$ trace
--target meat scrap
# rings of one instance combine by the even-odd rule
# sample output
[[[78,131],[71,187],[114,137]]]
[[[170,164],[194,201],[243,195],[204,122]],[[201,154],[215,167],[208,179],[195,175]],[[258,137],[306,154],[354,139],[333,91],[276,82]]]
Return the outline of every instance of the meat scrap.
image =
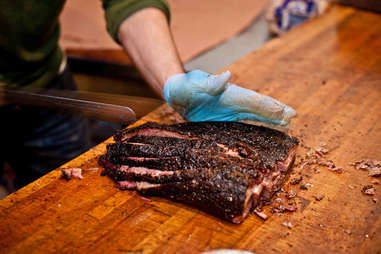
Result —
[[[321,157],[324,157],[324,155],[328,154],[329,150],[326,148],[320,147],[322,148],[319,148],[315,149],[315,153]]]
[[[292,229],[293,226],[291,222],[289,221],[285,221],[281,224],[284,226],[288,228],[288,229]]]
[[[254,212],[257,216],[264,220],[267,220],[268,216],[267,214],[262,211],[258,210],[259,209],[255,209]]]
[[[302,159],[302,163],[300,168],[302,169],[306,166],[311,165],[318,165],[313,168],[313,172],[316,174],[320,173],[320,168],[319,170],[318,166],[322,167],[326,167],[331,171],[340,174],[344,172],[344,169],[341,167],[336,167],[335,163],[331,160],[325,160],[324,157],[329,151],[327,148],[321,147],[314,150],[314,151],[316,155],[312,154],[309,152],[306,153],[304,158]],[[294,184],[295,179],[291,179],[291,184]]]
[[[344,169],[340,167],[336,167],[338,168],[328,168],[329,170],[334,172],[338,174],[342,174],[344,171]]]
[[[368,171],[369,176],[376,177],[381,177],[381,167],[371,167],[373,168],[369,168]]]
[[[295,212],[297,209],[297,207],[293,205],[281,205],[271,208],[271,213],[280,213],[291,212]]]
[[[61,168],[62,176],[67,180],[69,180],[73,178],[78,179],[83,179],[82,173],[82,169],[80,168]]]
[[[291,190],[287,192],[286,197],[288,199],[292,199],[296,197],[297,195],[297,193],[295,191]]]
[[[375,177],[381,176],[381,161],[376,160],[364,159],[362,160],[356,161],[352,163],[349,164],[359,170],[368,170],[369,175],[372,176],[377,176]]]
[[[362,192],[367,195],[373,195],[377,194],[375,192],[375,187],[374,189],[373,185],[366,185],[368,186],[364,186],[362,189]]]
[[[362,160],[356,161],[352,163],[350,163],[348,164],[352,166],[356,169],[361,170],[366,170],[368,171],[368,175],[372,177],[381,177],[381,161],[377,160],[364,159]]]
[[[347,229],[343,231],[345,232],[345,233],[349,235],[353,234],[352,233],[349,229]]]
[[[290,184],[292,185],[296,185],[302,182],[303,178],[304,177],[300,176],[297,178],[293,178],[290,180]]]
[[[318,165],[328,167],[330,169],[332,169],[336,167],[334,163],[332,162],[334,161],[329,160],[327,161],[321,161],[317,162]]]
[[[78,179],[83,179],[82,172],[87,171],[95,171],[99,170],[99,168],[93,167],[91,168],[84,169],[80,168],[61,168],[62,176],[67,180],[69,180],[73,178]]]
[[[107,153],[99,158],[99,162],[105,169],[103,174],[109,176],[115,180],[120,188],[134,190],[144,195],[157,195],[184,202],[192,205],[235,223],[241,223],[252,210],[269,202],[271,198],[282,186],[294,161],[298,140],[281,132],[264,127],[235,122],[188,122],[171,125],[160,125],[156,123],[147,123],[141,126],[119,132],[113,137],[116,142],[107,146]],[[260,216],[264,216],[256,212]]]

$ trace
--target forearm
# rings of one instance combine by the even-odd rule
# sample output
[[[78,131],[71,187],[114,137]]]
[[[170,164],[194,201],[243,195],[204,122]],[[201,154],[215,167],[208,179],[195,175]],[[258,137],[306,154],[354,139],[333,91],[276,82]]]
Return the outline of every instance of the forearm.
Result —
[[[166,17],[162,11],[154,8],[147,8],[137,12],[125,20],[120,26],[118,34],[118,38],[129,56],[131,57],[134,63],[144,78],[153,89],[158,96],[163,97],[162,90],[167,79],[172,75],[184,72],[183,65],[180,60],[170,31]]]

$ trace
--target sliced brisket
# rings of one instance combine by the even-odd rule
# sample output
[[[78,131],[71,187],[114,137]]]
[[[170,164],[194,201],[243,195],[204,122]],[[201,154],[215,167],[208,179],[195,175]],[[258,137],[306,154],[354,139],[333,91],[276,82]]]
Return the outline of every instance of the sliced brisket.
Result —
[[[112,177],[121,189],[131,189],[147,195],[158,195],[188,203],[231,221],[235,223],[241,223],[252,209],[268,201],[274,193],[280,189],[292,165],[295,155],[296,147],[298,143],[297,139],[278,131],[263,127],[234,122],[194,122],[170,125],[160,125],[156,123],[148,123],[138,127],[122,131],[114,136],[116,143],[107,145],[107,153],[100,158],[99,162],[105,169],[104,173]]]

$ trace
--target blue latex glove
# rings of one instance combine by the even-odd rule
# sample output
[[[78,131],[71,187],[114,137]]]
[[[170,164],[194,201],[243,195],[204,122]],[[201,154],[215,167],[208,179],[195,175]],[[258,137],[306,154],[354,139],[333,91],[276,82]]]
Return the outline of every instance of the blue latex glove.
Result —
[[[230,75],[229,71],[225,72],[220,75],[213,75],[199,70],[195,70],[185,74],[178,74],[171,77],[167,80],[164,89],[164,95],[166,102],[189,121],[235,121],[248,120],[259,121],[279,125],[288,125],[291,118],[295,116],[296,112],[290,107],[268,96],[262,95],[250,90],[229,83]]]

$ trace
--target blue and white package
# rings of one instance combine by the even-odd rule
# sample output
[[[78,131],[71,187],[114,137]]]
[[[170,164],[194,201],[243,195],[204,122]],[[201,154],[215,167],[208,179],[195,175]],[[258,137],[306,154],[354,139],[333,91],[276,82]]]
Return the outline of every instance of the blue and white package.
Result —
[[[266,17],[270,24],[270,30],[274,33],[280,35],[299,24],[307,20],[320,14],[326,9],[327,3],[325,0],[273,0],[272,4],[267,13]]]

